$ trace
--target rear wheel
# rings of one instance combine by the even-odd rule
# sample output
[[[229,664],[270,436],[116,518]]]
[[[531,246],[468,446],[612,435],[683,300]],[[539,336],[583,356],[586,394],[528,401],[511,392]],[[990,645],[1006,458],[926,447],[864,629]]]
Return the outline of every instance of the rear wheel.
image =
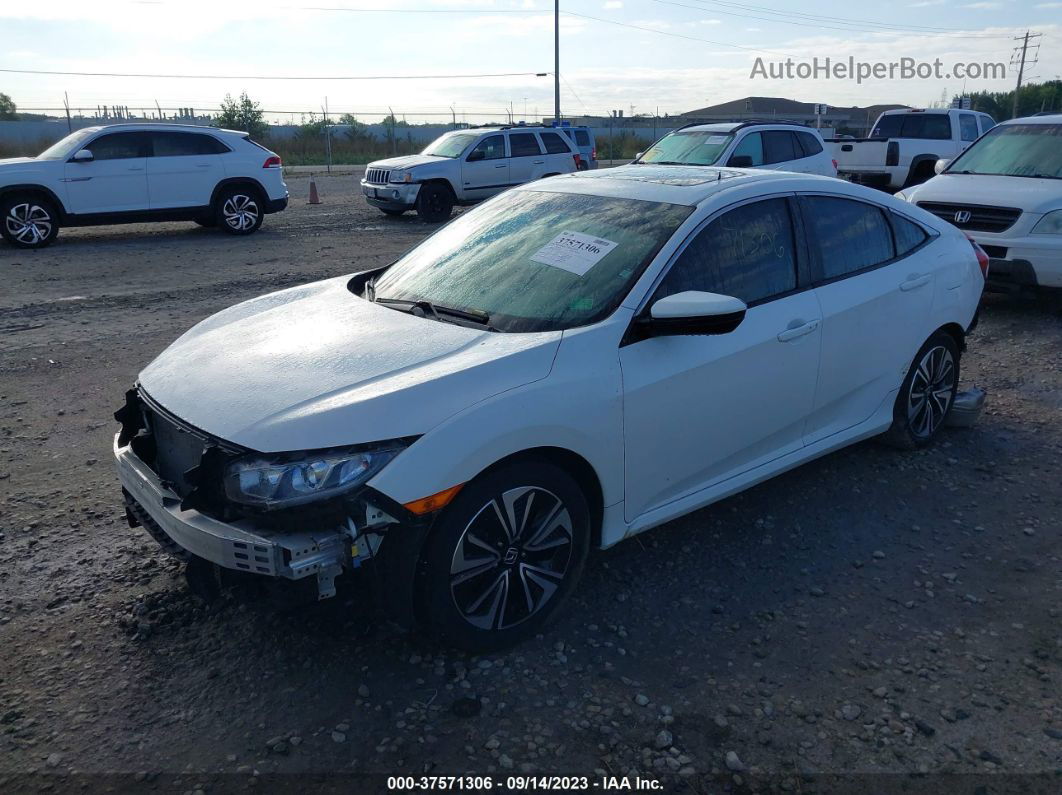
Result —
[[[454,204],[454,197],[449,187],[438,183],[427,183],[420,189],[416,204],[416,210],[419,217],[427,223],[438,223],[446,220],[451,216]]]
[[[15,195],[0,200],[0,214],[2,221],[0,232],[5,240],[15,246],[29,249],[42,248],[50,244],[58,234],[59,226],[57,212],[52,203],[40,197],[31,195]]]
[[[954,338],[945,332],[938,331],[923,346],[915,357],[896,399],[893,424],[883,437],[883,441],[902,449],[915,449],[929,444],[937,436],[953,406],[959,379],[959,348]]]
[[[264,214],[261,197],[258,191],[242,186],[223,189],[215,203],[215,222],[225,232],[235,235],[247,235],[256,231],[261,226]]]
[[[559,467],[545,460],[524,460],[500,468],[468,484],[433,525],[421,557],[419,600],[427,629],[445,643],[477,653],[514,644],[535,634],[554,614],[575,587],[584,566],[590,539],[589,511],[585,496],[574,479]]]

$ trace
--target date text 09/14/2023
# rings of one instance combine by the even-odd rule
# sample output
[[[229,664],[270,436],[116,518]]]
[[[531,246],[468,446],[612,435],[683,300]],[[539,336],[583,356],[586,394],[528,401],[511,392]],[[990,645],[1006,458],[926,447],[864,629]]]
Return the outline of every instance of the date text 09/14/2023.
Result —
[[[503,785],[506,791],[618,791],[643,791],[650,792],[663,790],[663,783],[656,779],[637,776],[605,776],[598,778],[578,776],[516,775],[496,780],[491,776],[389,776],[387,782],[388,791],[396,792],[407,791],[475,791],[488,792]]]

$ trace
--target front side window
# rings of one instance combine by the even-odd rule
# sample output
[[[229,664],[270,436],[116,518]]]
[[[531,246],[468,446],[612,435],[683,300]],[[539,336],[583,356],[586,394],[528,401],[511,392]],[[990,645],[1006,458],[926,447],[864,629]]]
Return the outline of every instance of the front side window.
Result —
[[[88,143],[85,147],[92,152],[94,161],[139,158],[149,156],[151,143],[147,133],[139,132],[123,132],[104,135]]]
[[[220,154],[229,150],[216,139],[211,136],[197,133],[171,132],[152,132],[153,154],[156,157],[179,156],[194,156]]]
[[[680,130],[667,135],[654,144],[639,158],[639,162],[648,163],[683,165],[712,165],[716,163],[733,140],[733,135],[726,131],[700,130]]]
[[[746,156],[750,157],[752,166],[765,165],[763,140],[760,132],[747,134],[738,144],[731,155],[731,159],[740,156]]]
[[[530,133],[510,134],[511,157],[533,156],[542,155],[542,150],[535,135]]]
[[[974,141],[978,136],[978,131],[976,119],[972,114],[960,114],[960,130],[961,140],[966,141]]]
[[[447,133],[435,140],[424,149],[421,154],[450,158],[458,158],[479,136],[475,133]]]
[[[470,160],[487,160],[502,159],[506,158],[504,136],[499,134],[486,137],[475,146],[468,158]],[[483,153],[481,157],[479,153]]]
[[[615,310],[652,259],[694,209],[688,206],[640,200],[519,189],[511,190],[463,214],[420,244],[381,275],[374,286],[374,297],[429,302],[441,306],[489,315],[490,326],[505,332],[531,332],[570,328],[602,320]]]
[[[654,300],[689,290],[709,292],[737,297],[749,304],[792,291],[797,287],[796,260],[793,231],[787,200],[779,198],[748,204],[729,211],[714,220],[692,240],[679,256],[660,284]]]
[[[811,196],[802,199],[809,243],[813,251],[817,251],[821,269],[820,279],[827,280],[839,278],[891,260],[895,256],[891,231],[883,211],[874,205],[846,198]]]
[[[1027,124],[1018,123],[997,125],[950,163],[946,170],[947,174],[973,174],[1062,179],[1062,124]]]
[[[766,131],[763,133],[764,139],[764,161],[768,164],[791,161],[802,158],[804,153],[797,151],[796,142],[792,133],[788,131]]]
[[[569,147],[561,138],[558,134],[550,132],[543,132],[541,135],[542,142],[545,146],[547,153],[551,154],[566,153],[570,153]]]
[[[97,130],[89,129],[83,129],[70,134],[46,149],[36,157],[40,160],[61,160],[71,156],[82,148],[84,142],[94,134]]]

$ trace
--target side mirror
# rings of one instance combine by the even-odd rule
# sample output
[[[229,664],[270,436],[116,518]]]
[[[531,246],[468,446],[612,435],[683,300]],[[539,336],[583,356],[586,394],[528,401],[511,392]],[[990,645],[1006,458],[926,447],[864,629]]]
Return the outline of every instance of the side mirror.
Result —
[[[734,155],[728,160],[727,165],[728,167],[741,168],[749,168],[753,167],[753,161],[751,156],[747,155]]]
[[[633,159],[635,161],[636,161],[640,160],[645,153],[643,152],[645,151],[641,151],[636,153]]]
[[[466,157],[466,162],[473,162],[480,161],[485,159],[485,152],[482,150],[474,150]]]
[[[948,159],[941,158],[936,160],[934,168],[934,172],[938,175],[941,174],[951,161]]]
[[[639,322],[646,336],[699,335],[726,334],[736,329],[744,319],[747,307],[743,301],[735,297],[700,291],[686,291],[665,297],[652,304],[648,317],[642,318]]]
[[[94,159],[93,153],[88,149],[82,149],[75,153],[72,159],[73,162],[82,163],[92,162]]]

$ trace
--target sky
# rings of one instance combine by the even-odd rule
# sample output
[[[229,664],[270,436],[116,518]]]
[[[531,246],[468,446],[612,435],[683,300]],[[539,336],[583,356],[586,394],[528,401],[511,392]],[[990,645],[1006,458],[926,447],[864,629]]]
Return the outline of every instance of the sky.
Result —
[[[448,120],[451,112],[470,122],[502,118],[511,106],[515,120],[553,113],[553,3],[549,0],[47,0],[0,0],[0,88],[22,109],[61,108],[65,91],[73,109],[110,105],[215,108],[222,97],[246,91],[268,111],[319,112],[326,101],[332,113],[351,112],[369,123],[392,109],[410,121]],[[746,96],[777,96],[841,106],[898,103],[921,107],[966,90],[1010,90],[1017,74],[1010,66],[1002,79],[867,79],[752,79],[753,64],[830,58],[889,63],[906,56],[921,60],[941,59],[947,72],[954,63],[1010,63],[1019,34],[1040,32],[1039,62],[1025,71],[1028,82],[1062,77],[1062,0],[895,0],[891,4],[809,0],[561,0],[561,113],[605,115],[610,112],[674,114]],[[186,75],[180,78],[19,74],[2,70]],[[525,73],[502,77],[470,78],[470,74]],[[389,79],[355,80],[324,79],[357,76]]]

